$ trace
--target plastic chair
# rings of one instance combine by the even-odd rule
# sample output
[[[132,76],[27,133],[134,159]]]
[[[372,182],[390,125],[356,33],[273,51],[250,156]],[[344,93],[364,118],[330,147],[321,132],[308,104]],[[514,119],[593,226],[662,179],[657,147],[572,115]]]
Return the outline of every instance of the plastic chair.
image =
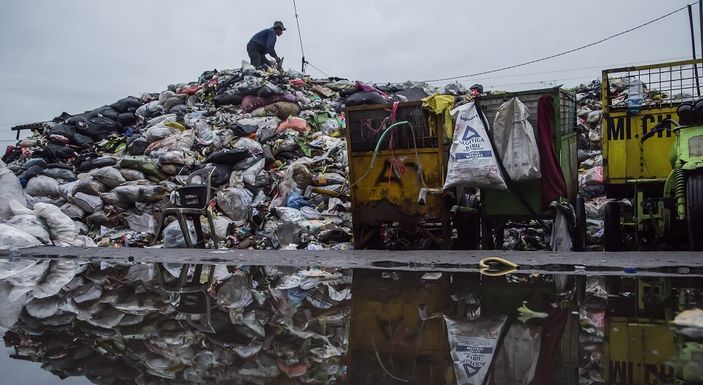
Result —
[[[209,203],[213,197],[213,189],[211,181],[212,175],[216,169],[213,165],[196,171],[190,174],[187,179],[185,185],[176,189],[176,205],[165,209],[162,213],[157,231],[152,244],[157,242],[162,231],[165,220],[169,216],[176,216],[187,247],[205,248],[204,238],[202,228],[200,221],[200,216],[207,216],[210,231],[210,235],[216,246],[218,241],[215,231],[213,219],[210,211],[208,208]],[[188,230],[187,219],[191,219],[193,222],[197,238],[194,246],[193,242],[190,238],[190,234]],[[193,182],[196,177],[201,178],[201,183],[197,184]]]

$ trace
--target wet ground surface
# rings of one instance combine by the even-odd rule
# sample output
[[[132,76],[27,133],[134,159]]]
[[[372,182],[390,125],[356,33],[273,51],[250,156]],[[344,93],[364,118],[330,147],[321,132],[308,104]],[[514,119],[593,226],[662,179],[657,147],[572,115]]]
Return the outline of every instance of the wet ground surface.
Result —
[[[703,382],[703,287],[695,263],[689,271],[665,269],[642,263],[600,275],[586,270],[543,274],[505,273],[499,269],[476,272],[465,262],[465,270],[401,264],[403,257],[377,259],[394,262],[368,266],[361,252],[357,268],[333,267],[333,259],[304,268],[295,264],[270,265],[214,262],[184,265],[179,251],[167,262],[120,259],[31,259],[26,251],[23,258],[0,259],[0,326],[6,348],[0,354],[1,384],[511,384],[690,384]],[[405,262],[415,260],[409,253]]]

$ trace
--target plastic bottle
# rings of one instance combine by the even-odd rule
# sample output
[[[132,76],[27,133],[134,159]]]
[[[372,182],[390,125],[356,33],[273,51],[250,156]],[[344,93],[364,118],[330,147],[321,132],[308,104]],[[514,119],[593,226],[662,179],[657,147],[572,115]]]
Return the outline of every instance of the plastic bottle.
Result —
[[[642,82],[638,79],[630,79],[628,89],[628,109],[631,114],[638,114],[640,111],[643,103],[644,97],[644,86]]]

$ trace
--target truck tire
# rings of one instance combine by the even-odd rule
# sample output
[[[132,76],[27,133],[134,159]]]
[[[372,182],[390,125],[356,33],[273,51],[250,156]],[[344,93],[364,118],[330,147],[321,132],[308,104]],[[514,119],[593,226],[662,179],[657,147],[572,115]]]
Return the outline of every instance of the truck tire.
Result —
[[[585,209],[585,202],[584,198],[581,194],[577,194],[575,212],[576,220],[575,233],[573,239],[573,249],[576,251],[586,251],[586,227],[587,221]]]
[[[607,202],[604,211],[604,227],[603,242],[605,251],[617,251],[621,249],[622,239],[622,235],[620,222],[621,216],[621,210],[618,202]]]
[[[686,214],[688,231],[690,247],[692,251],[703,251],[703,172],[697,172],[688,176],[686,187],[686,196],[687,210]]]

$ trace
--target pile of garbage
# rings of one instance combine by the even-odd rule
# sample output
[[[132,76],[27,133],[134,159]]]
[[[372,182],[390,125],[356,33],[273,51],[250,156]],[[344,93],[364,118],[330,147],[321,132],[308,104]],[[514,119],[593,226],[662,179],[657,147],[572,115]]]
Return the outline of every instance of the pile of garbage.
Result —
[[[34,131],[32,136],[8,148],[0,165],[0,194],[13,199],[0,201],[1,246],[26,247],[39,245],[141,247],[162,241],[154,239],[163,211],[178,200],[178,189],[186,184],[190,174],[207,167],[214,168],[210,181],[215,190],[209,209],[215,223],[211,231],[205,215],[201,219],[209,247],[275,249],[279,248],[348,249],[352,247],[350,202],[345,198],[349,186],[343,108],[352,105],[415,101],[440,91],[424,83],[412,82],[376,86],[335,78],[316,80],[296,71],[258,70],[244,62],[240,69],[203,72],[196,81],[170,85],[162,92],[130,96],[81,114],[64,113]],[[170,216],[163,225],[163,244],[167,247],[183,247],[186,243],[175,217]],[[472,92],[450,83],[443,91],[465,99]],[[195,223],[187,222],[193,236]]]
[[[183,184],[190,173],[206,166],[215,167],[211,182],[217,190],[212,208],[218,238],[228,247],[277,248],[281,247],[348,248],[351,237],[349,203],[334,197],[305,194],[309,185],[340,193],[346,181],[347,166],[343,116],[337,113],[343,101],[339,92],[349,94],[352,101],[373,95],[385,100],[380,91],[374,89],[356,92],[365,86],[342,80],[317,82],[296,72],[261,72],[246,64],[242,69],[204,72],[195,82],[171,85],[161,93],[132,96],[78,115],[62,114],[7,151],[0,166],[3,196],[12,197],[15,202],[5,201],[0,206],[0,216],[13,231],[0,244],[22,247],[36,245],[91,245],[90,239],[100,246],[144,246],[152,242],[161,212],[171,203],[172,195]],[[183,244],[183,238],[174,222],[163,231],[167,247]],[[52,222],[75,225],[75,230],[58,235]],[[31,230],[43,227],[40,238]],[[286,227],[286,234],[276,233]]]
[[[574,90],[577,100],[577,130],[578,134],[577,151],[579,165],[578,170],[578,177],[579,191],[585,200],[587,222],[587,249],[592,250],[598,250],[602,249],[604,214],[606,200],[605,193],[602,145],[602,127],[603,117],[601,101],[601,83],[598,79],[590,83],[581,85]]]
[[[213,280],[208,292],[211,315],[195,317],[183,310],[184,295],[168,292],[168,284],[181,274],[182,265],[154,264],[80,263],[70,260],[21,260],[17,261],[0,261],[0,323],[6,346],[14,349],[15,357],[42,363],[42,367],[61,377],[84,376],[95,384],[208,384],[241,383],[256,384],[291,383],[335,384],[343,382],[346,372],[344,357],[347,351],[351,292],[351,271],[262,267],[242,267],[214,266]]]

